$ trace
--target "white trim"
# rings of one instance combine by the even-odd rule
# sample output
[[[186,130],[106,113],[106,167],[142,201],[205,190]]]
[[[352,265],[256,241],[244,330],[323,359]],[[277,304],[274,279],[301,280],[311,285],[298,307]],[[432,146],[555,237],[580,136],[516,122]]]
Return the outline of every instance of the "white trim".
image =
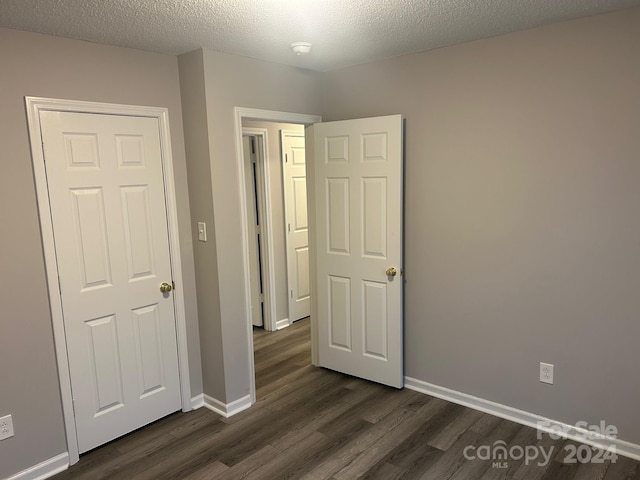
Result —
[[[257,181],[261,182],[262,194],[258,200],[259,215],[262,219],[262,243],[263,251],[260,257],[262,259],[264,298],[265,307],[263,320],[265,329],[269,331],[277,330],[276,321],[277,316],[276,309],[276,298],[275,260],[272,212],[271,191],[270,182],[271,178],[268,151],[268,130],[264,128],[243,127],[243,136],[247,135],[260,137],[257,155],[258,166],[257,170],[258,176]]]
[[[290,326],[291,324],[288,317],[283,319],[279,320],[276,323],[276,330],[280,330]]]
[[[189,366],[184,288],[185,283],[182,271],[182,263],[180,245],[180,238],[173,166],[173,159],[171,147],[171,138],[169,127],[168,108],[162,108],[158,113],[163,164],[163,175],[165,191],[165,201],[167,217],[169,238],[169,249],[173,281],[175,285],[172,295],[174,302],[174,313],[175,317],[181,394],[182,411],[191,411],[191,392]]]
[[[429,383],[409,377],[405,377],[405,388],[442,399],[502,418],[524,425],[551,433],[566,432],[567,438],[602,449],[615,448],[615,453],[636,460],[640,460],[640,446],[617,438],[603,436],[588,430],[567,424],[505,405]],[[544,429],[539,425],[549,426]]]
[[[42,480],[53,476],[69,468],[69,454],[66,452],[51,458],[7,478],[7,480]]]
[[[256,399],[255,372],[253,342],[253,325],[249,314],[251,306],[249,262],[248,264],[248,245],[249,237],[247,225],[246,187],[245,183],[244,162],[242,144],[242,119],[260,120],[283,123],[313,124],[321,121],[321,116],[255,109],[239,107],[234,107],[234,129],[236,149],[236,162],[239,168],[239,174],[238,179],[240,187],[240,210],[242,237],[243,259],[242,271],[244,276],[245,306],[247,341],[246,345],[248,350],[250,393],[250,404],[255,403]]]
[[[191,405],[193,410],[198,409],[204,406],[204,394],[200,394],[193,397],[192,397],[191,401]]]
[[[213,411],[226,418],[228,418],[249,408],[252,404],[250,395],[245,396],[228,404],[226,404],[216,399],[205,394],[203,394],[204,406],[205,407]]]
[[[77,439],[75,418],[73,412],[71,386],[66,339],[64,329],[64,320],[57,274],[58,270],[49,201],[49,196],[41,138],[40,111],[53,111],[133,116],[154,118],[158,120],[162,157],[164,185],[165,190],[171,264],[173,279],[178,287],[174,292],[174,300],[180,381],[182,411],[189,411],[192,407],[187,345],[186,318],[184,303],[182,265],[180,250],[177,211],[171,150],[168,112],[167,108],[113,104],[33,97],[25,97],[39,216],[40,221],[54,336],[56,355],[68,449],[69,464],[73,465],[79,461],[79,449]]]

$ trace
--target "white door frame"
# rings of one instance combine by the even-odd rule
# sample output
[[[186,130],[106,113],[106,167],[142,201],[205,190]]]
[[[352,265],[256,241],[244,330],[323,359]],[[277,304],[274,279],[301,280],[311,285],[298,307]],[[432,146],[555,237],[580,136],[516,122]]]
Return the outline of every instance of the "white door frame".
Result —
[[[243,257],[243,271],[245,295],[245,305],[247,336],[247,341],[250,381],[250,395],[252,404],[256,402],[255,372],[253,338],[253,327],[250,312],[251,306],[249,252],[249,235],[247,223],[247,206],[246,201],[247,197],[243,151],[242,144],[243,120],[256,120],[283,123],[310,125],[322,121],[321,116],[308,114],[303,114],[238,107],[234,107],[236,160],[239,169],[240,205]],[[313,329],[314,315],[312,315],[311,343],[312,347],[312,358],[317,349],[313,347],[316,336]]]
[[[58,268],[53,231],[53,223],[49,206],[49,196],[41,135],[40,111],[52,111],[146,117],[155,118],[159,121],[164,184],[172,275],[178,287],[174,291],[174,299],[180,380],[182,411],[190,411],[192,407],[187,344],[185,304],[184,300],[182,267],[179,241],[178,222],[168,116],[168,109],[155,107],[135,106],[34,97],[25,97],[38,207],[53,328],[57,363],[69,460],[71,466],[79,461],[79,453],[73,404],[66,338],[64,328],[64,321],[58,276]]]
[[[243,136],[259,137],[260,141],[256,144],[256,150],[258,167],[256,173],[256,182],[260,182],[262,189],[257,200],[259,215],[261,219],[261,251],[260,260],[263,273],[263,289],[264,311],[263,320],[264,328],[269,331],[274,331],[278,329],[277,322],[275,288],[274,257],[272,223],[272,210],[270,188],[270,168],[268,160],[268,134],[267,129],[262,128],[242,127]],[[245,193],[249,193],[245,187]]]

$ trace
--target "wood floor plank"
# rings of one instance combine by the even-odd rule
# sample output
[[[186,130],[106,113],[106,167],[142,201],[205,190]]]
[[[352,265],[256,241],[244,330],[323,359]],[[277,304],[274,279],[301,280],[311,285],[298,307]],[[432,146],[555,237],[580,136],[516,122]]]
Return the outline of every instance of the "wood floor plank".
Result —
[[[402,470],[395,466],[388,463],[384,463],[375,471],[368,473],[363,476],[358,478],[369,480],[397,480],[402,479],[405,473]]]
[[[626,457],[618,456],[616,460],[610,464],[605,475],[604,480],[635,480],[636,474],[640,474],[639,463]]]
[[[576,473],[576,478],[583,480],[603,480],[605,476],[607,470],[611,462],[599,463],[588,462],[588,463],[580,463]]]
[[[376,471],[383,467],[387,457],[401,444],[415,433],[424,423],[428,421],[447,405],[447,402],[436,398],[430,398],[424,406],[417,410],[413,418],[403,422],[397,426],[377,442],[364,451],[354,460],[334,475],[335,480],[348,480],[368,474],[374,477]]]
[[[547,470],[542,477],[542,480],[572,480],[576,478],[577,470],[577,466],[557,462],[553,462],[551,466]]]
[[[352,462],[357,457],[386,435],[404,422],[414,418],[416,409],[415,404],[408,402],[412,397],[404,397],[405,404],[397,407],[378,422],[361,434],[346,444],[338,451],[322,462],[304,476],[302,480],[310,480],[330,478],[336,473]]]
[[[55,476],[54,480],[238,480],[321,479],[346,480],[365,478],[391,480],[420,478],[450,480],[640,480],[639,463],[621,456],[615,463],[595,464],[566,463],[563,448],[581,445],[569,440],[553,440],[546,434],[539,440],[536,430],[409,390],[398,390],[312,366],[310,362],[310,328],[308,319],[274,333],[254,328],[257,404],[231,418],[224,418],[204,408],[190,412],[178,412],[81,456],[79,463]],[[509,447],[554,447],[554,459],[543,467],[510,457],[503,465],[465,458],[464,450],[466,446],[493,445],[500,440]]]
[[[309,451],[314,450],[326,438],[320,433],[315,431],[291,448],[287,455],[283,455],[276,457],[260,468],[252,472],[243,479],[246,480],[259,480],[283,478],[282,472],[286,470],[295,459],[302,457]]]
[[[259,376],[257,377],[256,384],[256,394],[262,391],[262,387],[269,385],[274,381],[289,374],[297,371],[301,368],[298,362],[302,359],[301,355],[296,357],[288,358],[272,368],[267,370]]]
[[[482,443],[483,439],[480,435],[474,432],[467,430],[457,438],[455,442],[445,451],[438,461],[422,474],[419,478],[422,480],[448,480],[468,461],[464,455],[464,449],[469,446],[477,447]]]
[[[489,447],[489,452],[497,443],[507,445],[517,434],[520,430],[521,426],[510,421],[499,419],[498,423],[492,422],[485,423],[482,427],[475,430],[471,427],[470,431],[478,435],[481,439],[480,446],[485,447]],[[450,478],[450,480],[467,480],[480,478],[488,469],[494,467],[494,462],[498,460],[493,458],[486,460],[477,458],[477,449],[467,455],[469,458],[465,457],[466,462],[461,465]],[[464,448],[460,455],[465,456]]]
[[[273,442],[272,445],[280,451],[286,451],[293,445],[310,434],[310,432],[318,430],[342,415],[355,404],[358,404],[369,396],[373,395],[374,391],[369,388],[365,388],[355,391],[344,388],[335,392],[332,398],[327,398],[328,405],[324,408],[313,412],[304,422],[301,422]]]
[[[267,445],[236,464],[232,467],[221,473],[215,477],[218,480],[238,480],[246,478],[253,471],[257,470],[281,455],[283,453],[269,445]]]
[[[378,422],[387,415],[403,404],[410,403],[412,399],[422,396],[421,394],[406,389],[398,391],[394,389],[391,394],[387,396],[386,401],[381,402],[361,413],[361,418],[374,424]]]
[[[449,424],[429,441],[429,445],[444,451],[448,450],[457,440],[462,434],[469,430],[471,426],[477,422],[482,416],[481,412],[467,408],[452,422]]]
[[[484,413],[483,413],[481,418],[474,424],[469,428],[472,431],[481,435],[484,435],[491,431],[495,429],[496,427],[503,419]]]
[[[118,451],[116,441],[84,454],[81,457],[81,462],[76,464],[71,468],[55,476],[56,480],[78,479],[79,480],[90,480],[96,477],[94,472],[99,472],[112,461],[114,465],[122,462],[122,453]]]
[[[292,389],[296,387],[298,383],[309,376],[314,372],[319,370],[321,370],[310,365],[306,365],[297,369],[290,373],[281,375],[279,378],[274,379],[271,383],[257,387],[256,392],[257,402],[263,402],[265,398],[276,395],[276,392],[288,387],[288,388]],[[257,378],[255,382],[259,382]]]
[[[371,394],[362,399],[358,404],[352,404],[349,408],[326,424],[322,426],[317,430],[330,436],[334,430],[340,430],[344,424],[351,421],[355,418],[362,419],[362,412],[371,409],[375,409],[382,403],[386,401],[392,392],[382,386],[373,384],[369,387],[371,390]],[[366,422],[370,424],[371,422]]]
[[[230,468],[220,462],[216,461],[214,463],[208,464],[197,470],[191,474],[183,478],[182,480],[208,480],[221,478]]]
[[[543,477],[550,466],[551,462],[545,463],[543,459],[544,452],[548,452],[551,450],[557,450],[559,445],[563,443],[562,441],[554,440],[549,434],[545,434],[534,444],[530,444],[526,446],[534,446],[538,453],[537,458],[529,458],[527,462],[527,456],[514,475],[512,480],[539,480]]]
[[[207,427],[201,428],[186,437],[175,439],[171,442],[143,457],[123,465],[118,465],[110,471],[106,472],[101,478],[117,480],[126,480],[132,478],[143,480],[159,480],[165,478],[182,478],[195,472],[205,465],[216,461],[213,455],[215,445],[220,441],[219,436],[226,431],[225,425],[220,422]]]
[[[285,469],[280,472],[278,478],[300,478],[307,472],[311,471],[324,460],[332,456],[347,444],[371,427],[371,424],[357,417],[353,417],[330,433],[329,435],[325,434],[325,438],[302,456],[292,460]]]
[[[205,408],[201,408],[194,412],[202,412],[201,416],[194,416],[190,413],[187,418],[182,418],[180,422],[173,428],[169,432],[172,437],[177,438],[183,438],[200,429],[205,428],[211,428],[212,424],[221,423],[222,417],[218,414]],[[221,425],[219,428],[223,428]]]
[[[276,441],[285,432],[296,429],[298,425],[304,424],[307,418],[317,411],[330,408],[330,402],[326,400],[332,396],[335,392],[330,389],[316,396],[313,401],[309,401],[304,404],[296,405],[296,407],[284,415],[280,415],[280,419],[276,424],[270,417],[271,429],[267,424],[261,425],[256,425],[251,434],[235,437],[233,441],[226,440],[218,448],[219,459],[229,466],[233,465],[239,461],[245,456],[257,450],[263,445],[270,444]]]
[[[465,408],[452,404],[447,404],[426,422],[422,423],[416,430],[367,472],[372,476],[385,463],[389,463],[403,470],[405,476],[412,478],[418,478],[426,470],[439,461],[443,454],[442,451],[428,445],[429,441],[457,417]]]
[[[458,416],[464,409],[464,407],[448,403],[426,422],[422,423],[416,431],[393,450],[388,456],[385,461],[402,468],[415,461],[416,458],[420,457],[422,451],[429,446],[429,441]]]
[[[480,480],[503,480],[512,479],[515,473],[524,461],[522,458],[518,459],[509,457],[505,460],[506,468],[489,468],[480,478]],[[508,442],[507,448],[509,451],[514,447],[525,447],[528,445],[536,445],[537,439],[536,430],[530,427],[522,426],[511,442]]]
[[[260,374],[269,370],[277,369],[291,362],[294,358],[302,356],[304,358],[310,358],[307,346],[303,343],[299,344],[290,344],[281,350],[276,352],[272,352],[268,355],[260,356],[256,355],[255,360],[257,363],[255,369],[256,375],[260,378]]]
[[[334,372],[327,372],[315,368],[313,372],[302,379],[295,385],[291,385],[284,387],[277,391],[265,396],[260,402],[264,403],[266,408],[273,412],[277,412],[289,410],[294,405],[305,402],[319,393],[327,389],[336,389],[341,388],[341,380],[340,375]]]

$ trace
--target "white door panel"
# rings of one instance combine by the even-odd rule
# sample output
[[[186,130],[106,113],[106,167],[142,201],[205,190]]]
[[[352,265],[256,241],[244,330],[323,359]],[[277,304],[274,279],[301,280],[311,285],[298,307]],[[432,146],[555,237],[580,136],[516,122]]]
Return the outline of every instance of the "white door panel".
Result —
[[[286,242],[287,256],[287,277],[289,293],[289,320],[293,322],[310,315],[309,260],[307,197],[305,151],[305,143],[304,132],[282,131],[281,139],[284,156],[283,171],[283,176],[285,200]]]
[[[159,291],[161,282],[172,282],[158,120],[153,118],[41,111],[42,136],[58,267],[79,447],[84,452],[175,411],[181,407],[173,295]]]
[[[312,128],[314,141],[315,224],[318,327],[319,365],[353,375],[396,387],[403,386],[403,365],[402,246],[402,159],[402,116],[391,116],[315,124]],[[395,267],[397,276],[386,276],[388,267]]]

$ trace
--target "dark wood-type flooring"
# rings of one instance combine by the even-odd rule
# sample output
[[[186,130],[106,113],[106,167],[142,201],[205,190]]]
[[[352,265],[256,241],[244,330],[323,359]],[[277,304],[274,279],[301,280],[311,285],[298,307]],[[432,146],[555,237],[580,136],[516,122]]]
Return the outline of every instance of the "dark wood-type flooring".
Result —
[[[569,480],[573,479],[640,480],[639,463],[620,456],[616,463],[563,463],[570,445],[580,446],[573,441],[553,440],[546,434],[539,440],[534,429],[406,389],[397,390],[311,366],[308,318],[278,332],[268,332],[258,329],[254,332],[257,394],[258,402],[247,410],[227,420],[204,408],[186,413],[176,413],[126,436],[81,456],[81,461],[54,479],[150,479],[188,479],[192,480],[229,479],[265,480],[290,478],[347,480],[356,478],[486,480],[510,479],[531,480]],[[467,460],[464,455],[465,447],[494,446],[497,441],[505,441],[508,449],[519,446],[553,449],[552,460],[545,466],[537,465],[540,458],[527,464],[523,459],[508,459],[498,467],[487,460]]]

